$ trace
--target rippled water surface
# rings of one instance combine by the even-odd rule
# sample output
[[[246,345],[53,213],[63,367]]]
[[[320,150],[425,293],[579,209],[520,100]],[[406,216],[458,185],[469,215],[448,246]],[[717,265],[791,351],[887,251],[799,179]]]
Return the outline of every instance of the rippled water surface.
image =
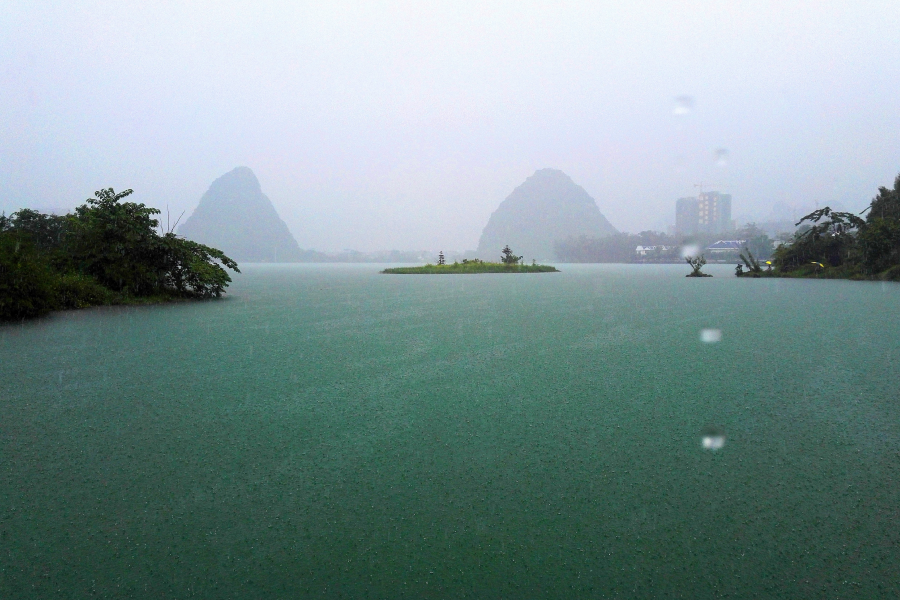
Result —
[[[707,267],[715,278],[685,279],[683,266],[564,265],[557,275],[378,276],[378,266],[249,266],[222,301],[64,312],[39,321],[0,327],[0,597],[275,598],[307,597],[388,598],[685,597],[900,598],[900,354],[900,285],[838,281],[737,280],[729,267]]]

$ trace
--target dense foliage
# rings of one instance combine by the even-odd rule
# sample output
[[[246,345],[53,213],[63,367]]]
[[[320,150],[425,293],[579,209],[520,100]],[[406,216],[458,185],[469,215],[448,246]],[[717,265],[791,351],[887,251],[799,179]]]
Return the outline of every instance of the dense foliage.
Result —
[[[501,252],[501,263],[508,265],[516,265],[521,261],[523,257],[515,255],[508,245],[506,245]]]
[[[776,276],[819,276],[840,278],[900,280],[900,175],[895,180],[893,189],[882,187],[863,214],[867,213],[865,219],[851,213],[834,211],[827,207],[815,211],[803,217],[797,224],[801,228],[791,241],[777,249],[772,260],[775,268],[772,274]]]
[[[117,193],[112,188],[99,191],[71,214],[65,216],[47,215],[26,208],[8,216],[0,215],[0,320],[34,317],[56,309],[73,308],[102,304],[171,299],[181,297],[219,297],[231,280],[225,268],[238,272],[237,264],[218,250],[181,238],[171,232],[158,232],[159,222],[154,216],[160,212],[143,204],[122,201],[132,190]]]

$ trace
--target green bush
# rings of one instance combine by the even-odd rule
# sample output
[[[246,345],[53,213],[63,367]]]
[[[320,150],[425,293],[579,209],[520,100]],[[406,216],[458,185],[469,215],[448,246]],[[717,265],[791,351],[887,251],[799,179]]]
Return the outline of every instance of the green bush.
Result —
[[[879,276],[880,279],[886,281],[900,281],[900,265],[896,265],[881,273]]]
[[[36,252],[31,242],[12,232],[0,232],[0,320],[16,320],[43,315],[58,307],[55,285],[57,277],[46,257]]]
[[[56,283],[56,296],[59,307],[67,309],[94,306],[114,303],[118,296],[97,282],[94,278],[83,274],[75,273],[60,275]]]
[[[236,272],[240,272],[235,262],[219,250],[192,241],[177,237],[169,232],[160,238],[164,259],[164,286],[168,289],[172,289],[183,295],[190,295],[202,297],[220,297],[231,280],[222,265]]]

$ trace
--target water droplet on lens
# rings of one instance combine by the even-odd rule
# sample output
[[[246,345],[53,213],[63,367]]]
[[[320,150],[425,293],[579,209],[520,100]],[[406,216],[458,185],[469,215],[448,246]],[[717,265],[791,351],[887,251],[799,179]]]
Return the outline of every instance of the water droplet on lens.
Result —
[[[672,112],[673,115],[680,116],[686,115],[693,111],[694,104],[694,98],[686,95],[675,97],[675,103]]]
[[[728,165],[729,151],[724,148],[720,148],[715,151],[716,162],[716,166],[721,167],[725,167]]]
[[[700,249],[698,245],[684,245],[681,250],[681,254],[682,258],[692,257],[700,255]]]
[[[704,428],[701,432],[701,444],[704,449],[712,451],[716,451],[720,449],[724,446],[726,438],[724,431],[718,427],[709,426]]]
[[[700,333],[700,340],[705,343],[716,343],[722,340],[722,333],[720,329],[714,329],[708,328],[706,329],[702,329]]]

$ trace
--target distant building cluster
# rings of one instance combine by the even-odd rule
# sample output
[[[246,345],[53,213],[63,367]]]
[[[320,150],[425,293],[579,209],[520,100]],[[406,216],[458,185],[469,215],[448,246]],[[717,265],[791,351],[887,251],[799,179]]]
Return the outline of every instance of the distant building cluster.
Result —
[[[723,233],[735,230],[735,225],[731,218],[731,194],[722,194],[716,191],[701,193],[696,197],[687,197],[678,199],[676,203],[676,224],[675,231],[678,236],[713,234]]]
[[[679,250],[679,246],[665,245],[648,245],[650,246],[637,245],[635,252],[637,256],[644,257],[657,255],[661,255]]]
[[[710,254],[712,258],[722,258],[730,256],[737,256],[740,252],[747,244],[747,240],[719,240],[706,248],[706,251]]]

